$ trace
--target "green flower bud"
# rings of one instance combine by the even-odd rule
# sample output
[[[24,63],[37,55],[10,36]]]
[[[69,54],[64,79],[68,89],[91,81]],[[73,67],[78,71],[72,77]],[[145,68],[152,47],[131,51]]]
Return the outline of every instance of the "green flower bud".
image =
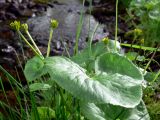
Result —
[[[58,27],[58,21],[53,19],[51,21],[51,26],[53,29]]]
[[[105,43],[103,44],[108,44],[109,42],[109,38],[107,37],[106,37],[101,40]]]
[[[141,39],[140,42],[142,44],[144,44],[144,39]]]
[[[28,25],[25,23],[21,25],[22,29],[26,31],[28,31]]]
[[[19,31],[21,26],[21,25],[20,21],[15,21],[11,23],[10,24],[10,25],[14,30]]]
[[[134,33],[138,36],[142,35],[142,30],[140,29],[134,29]]]

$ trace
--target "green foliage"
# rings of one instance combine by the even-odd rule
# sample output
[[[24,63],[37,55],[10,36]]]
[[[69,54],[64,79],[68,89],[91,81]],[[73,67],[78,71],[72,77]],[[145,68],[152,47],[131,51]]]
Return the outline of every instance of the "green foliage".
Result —
[[[125,7],[129,7],[130,3],[132,0],[120,0],[120,4],[121,2]]]
[[[104,75],[99,75],[94,78],[95,79],[88,77],[90,76],[86,75],[85,70],[79,66],[68,59],[67,58],[59,57],[49,57],[44,60],[45,64],[44,68],[50,75],[52,80],[55,80],[61,87],[65,89],[71,93],[76,97],[83,100],[84,101],[100,103],[111,103],[111,104],[123,106],[128,107],[132,107],[136,106],[139,102],[141,98],[141,85],[142,77],[140,73],[137,68],[128,63],[129,67],[130,70],[134,70],[131,72],[135,73],[133,72],[135,71],[136,76],[132,77],[132,76],[133,75],[128,72],[124,71],[124,72],[121,76],[121,73],[117,75],[117,67],[113,68],[113,73]],[[117,93],[118,90],[120,95],[114,96],[113,95]],[[124,64],[122,61],[122,65],[121,67],[125,68]],[[107,58],[112,57],[112,54],[111,54],[107,56],[109,57]],[[127,63],[129,61],[125,61],[125,57],[123,61]],[[116,58],[116,60],[119,56],[117,53]],[[97,65],[100,69],[102,67],[98,65]],[[114,86],[117,90],[115,91],[114,91]],[[125,91],[122,89],[127,89],[127,91],[123,92]],[[129,75],[129,77],[125,76],[122,75]],[[108,81],[112,79],[113,83],[110,81]],[[119,79],[121,79],[124,81],[119,81]],[[99,63],[99,61],[96,62]]]
[[[140,104],[134,108],[125,108],[117,106],[115,106],[108,104],[102,104],[86,103],[82,103],[82,112],[91,120],[118,120],[116,119],[123,120],[148,120],[150,119],[148,115],[147,110],[144,103],[142,102],[140,102]]]
[[[149,45],[150,46],[154,44],[156,42],[160,43],[159,35],[160,33],[160,16],[159,18],[160,14],[160,1],[158,0],[132,0],[132,2],[130,4],[129,10],[131,14],[132,14],[139,18],[140,22],[141,23],[137,26],[143,30],[143,34],[145,45]]]
[[[46,71],[42,68],[44,67],[44,63],[40,57],[37,56],[35,57],[26,63],[28,64],[25,68],[25,69],[24,73],[28,81],[30,82],[41,77],[42,75],[46,73]]]
[[[160,116],[160,107],[159,96],[160,90],[159,85],[160,87],[160,77],[158,77],[156,81],[152,81],[154,80],[156,75],[158,74],[153,72],[151,73],[152,72],[147,72],[147,74],[145,76],[145,80],[149,81],[148,82],[148,83],[147,87],[142,91],[144,91],[143,100],[145,101],[149,114],[151,118],[151,120],[159,120]]]
[[[107,43],[104,39],[102,41],[104,42],[98,42],[92,45],[91,47],[91,51],[90,53],[89,47],[87,47],[81,51],[76,55],[71,58],[71,59],[82,67],[86,69],[88,70],[86,71],[90,71],[94,70],[94,66],[96,58],[102,54],[106,52],[116,51],[114,49],[114,45],[115,41],[113,40],[107,39]],[[116,47],[118,52],[120,52],[120,44],[121,43],[117,42]]]
[[[4,118],[2,113],[0,111],[0,120],[3,120]]]
[[[30,85],[29,88],[31,92],[32,92],[40,90],[47,90],[51,88],[52,87],[48,84],[42,83],[34,83]]]
[[[122,55],[119,55],[115,53],[107,53],[99,57],[98,61],[96,65],[96,72],[99,73],[103,72],[112,73],[118,73],[122,75],[126,75],[131,77],[141,82],[141,80],[143,80],[142,74],[140,72],[136,66],[130,61]]]
[[[159,120],[160,116],[160,102],[156,102],[152,101],[153,102],[148,105],[147,104],[147,108],[151,118],[151,120]]]
[[[145,108],[144,104],[139,104],[142,98],[142,83],[143,77],[141,73],[134,64],[121,54],[115,53],[112,44],[105,44],[104,42],[100,42],[92,46],[92,53],[88,52],[91,50],[87,48],[71,59],[77,62],[76,63],[65,57],[58,57],[60,56],[52,57],[48,57],[43,60],[37,57],[35,57],[27,62],[24,72],[27,80],[32,81],[37,79],[41,76],[47,73],[50,75],[50,79],[55,82],[61,87],[70,93],[81,102],[80,107],[83,111],[87,111],[88,114],[84,113],[87,118],[92,120],[97,109],[101,111],[101,112],[96,113],[99,119],[104,119],[121,118],[119,119],[133,118],[133,115],[140,119],[144,115],[146,120],[149,119],[147,112]],[[107,116],[107,110],[114,110],[110,114],[112,117]],[[90,59],[92,63],[91,69],[87,69],[88,64],[90,64]],[[77,65],[78,62],[81,66]],[[49,85],[54,86],[52,83]],[[147,113],[147,118],[145,115]],[[35,65],[35,68],[32,66]],[[93,112],[94,106],[95,108]],[[142,108],[141,110],[138,108]],[[122,115],[119,113],[123,113]],[[123,114],[124,109],[125,111]],[[85,64],[85,66],[82,65]]]
[[[52,109],[48,107],[37,107],[37,109],[39,116],[40,119],[38,120],[50,120],[55,118],[55,111]],[[31,115],[32,120],[36,120],[33,114],[32,117]]]
[[[126,52],[126,57],[132,61],[136,61],[134,60],[142,62],[145,60],[145,56],[141,56],[136,52],[128,52],[127,54]]]

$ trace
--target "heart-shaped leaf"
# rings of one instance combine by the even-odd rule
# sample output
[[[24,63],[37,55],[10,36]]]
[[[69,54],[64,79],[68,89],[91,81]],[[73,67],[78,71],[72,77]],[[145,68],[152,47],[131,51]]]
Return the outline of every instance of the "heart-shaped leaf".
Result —
[[[36,56],[35,57],[27,61],[27,63],[25,67],[24,73],[27,80],[30,82],[36,79],[41,77],[42,75],[46,73],[43,67],[44,67],[44,63],[42,59],[40,57]]]
[[[114,105],[118,105],[130,108],[132,108],[139,104],[140,100],[142,96],[141,85],[141,77],[137,78],[135,76],[135,79],[130,76],[119,74],[118,73],[112,74],[99,75],[93,79],[86,75],[85,70],[75,63],[70,60],[66,58],[60,57],[50,57],[45,59],[45,68],[48,72],[53,80],[55,80],[60,86],[68,91],[78,98],[85,101],[99,103],[109,103]],[[138,70],[135,66],[133,66],[135,71]],[[132,65],[129,61],[128,65]],[[120,57],[121,59],[121,56],[117,56],[117,58]],[[136,72],[139,73],[139,72],[140,71]]]

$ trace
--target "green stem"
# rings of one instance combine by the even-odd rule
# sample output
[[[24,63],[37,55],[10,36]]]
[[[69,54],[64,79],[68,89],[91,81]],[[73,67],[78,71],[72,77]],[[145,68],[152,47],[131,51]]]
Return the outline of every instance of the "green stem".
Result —
[[[151,47],[140,46],[138,45],[134,45],[123,43],[121,43],[121,46],[130,47],[137,49],[139,49],[151,51],[155,51],[160,52],[160,49],[155,48]]]
[[[20,36],[21,38],[22,36],[22,38],[26,43],[34,52],[36,55],[43,59],[43,55],[42,57],[35,49],[28,41],[23,35],[20,31],[17,31]]]
[[[155,82],[160,75],[160,69],[157,74],[155,76],[152,82],[153,84]]]
[[[53,28],[50,28],[50,32],[48,44],[47,53],[47,57],[49,57],[51,48],[51,42],[53,34]]]
[[[131,44],[131,48],[129,52],[131,52],[133,49],[133,47],[132,47],[137,38],[137,37],[134,32],[134,37],[132,43]],[[140,47],[141,49],[141,46]]]
[[[81,10],[79,24],[78,22],[78,27],[76,33],[76,40],[74,48],[74,54],[76,55],[78,52],[78,47],[80,35],[82,30],[83,22],[84,21],[83,18],[84,14],[83,10]],[[83,3],[84,3],[84,2],[83,1]]]
[[[62,38],[61,36],[61,41],[64,47],[67,54],[70,59],[71,57],[71,56],[68,49],[64,43]],[[62,37],[62,34],[61,35]]]
[[[42,54],[37,45],[36,44],[28,31],[27,29],[26,31],[25,31],[28,36],[30,39],[32,43],[36,49],[39,54],[39,55],[43,55]]]
[[[92,8],[92,0],[90,0],[89,3],[89,15],[90,15],[88,19],[88,41],[90,40],[91,28],[90,30],[91,26],[91,18],[92,14],[91,16]]]
[[[156,52],[155,50],[151,58],[147,64],[143,72],[144,75],[149,66],[155,55],[160,46],[158,46],[156,50]]]
[[[95,27],[91,37],[89,41],[89,50],[90,48],[89,54],[92,55],[92,41],[96,31],[97,31],[99,23],[97,23]]]
[[[118,26],[118,0],[116,0],[116,20],[115,33],[115,51],[117,51],[116,47],[117,45],[116,46],[117,42],[117,38]]]

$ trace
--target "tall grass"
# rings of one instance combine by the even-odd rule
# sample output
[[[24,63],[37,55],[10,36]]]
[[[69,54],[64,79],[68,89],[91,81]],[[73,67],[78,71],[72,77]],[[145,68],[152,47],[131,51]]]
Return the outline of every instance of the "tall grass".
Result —
[[[77,54],[78,52],[78,47],[80,35],[82,30],[84,18],[84,10],[82,9],[80,13],[80,18],[77,29],[76,34],[76,40],[74,48],[74,54]],[[83,5],[84,7],[85,0],[83,0]]]

